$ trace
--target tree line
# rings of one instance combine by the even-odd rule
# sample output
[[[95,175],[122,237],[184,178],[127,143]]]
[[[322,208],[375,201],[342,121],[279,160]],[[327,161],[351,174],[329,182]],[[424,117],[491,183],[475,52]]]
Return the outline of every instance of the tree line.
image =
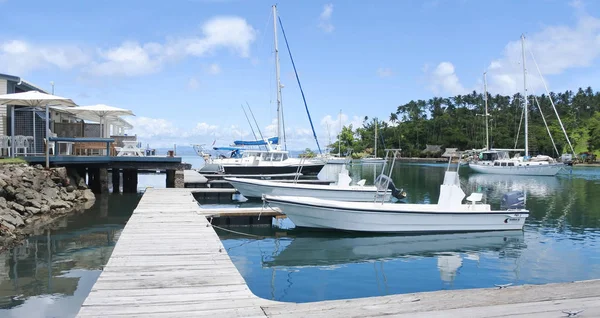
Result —
[[[332,153],[337,153],[339,139],[341,143],[341,154],[352,153],[355,158],[373,153],[375,123],[378,127],[378,156],[383,156],[385,148],[401,148],[403,156],[421,157],[430,155],[423,152],[427,145],[440,145],[444,148],[457,148],[461,150],[485,148],[486,143],[484,94],[474,91],[470,94],[444,98],[434,97],[428,100],[413,100],[396,108],[386,120],[364,116],[362,127],[344,126],[337,140],[329,146]],[[571,152],[552,105],[551,98],[577,154],[583,152],[600,152],[600,92],[594,92],[590,86],[585,89],[580,88],[575,92],[568,90],[563,93],[554,93],[528,96],[529,136],[529,146],[530,154],[545,154],[555,157]],[[490,148],[524,148],[523,95],[518,93],[511,96],[493,95],[487,93]],[[545,119],[559,153],[555,150],[544,123]]]

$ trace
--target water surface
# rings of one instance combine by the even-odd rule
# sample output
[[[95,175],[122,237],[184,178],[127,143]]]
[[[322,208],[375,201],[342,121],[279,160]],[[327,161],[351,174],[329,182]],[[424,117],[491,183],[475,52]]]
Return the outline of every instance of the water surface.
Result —
[[[54,223],[42,235],[30,237],[23,245],[0,254],[0,317],[74,317],[77,313],[108,260],[121,232],[140,198],[139,194],[126,194],[114,195],[99,195],[93,207],[83,213],[69,216]]]
[[[476,191],[484,193],[484,201],[498,209],[501,196],[508,191],[523,190],[527,197],[527,206],[531,212],[523,231],[408,236],[404,235],[377,235],[297,229],[290,220],[276,220],[272,227],[254,228],[237,227],[233,230],[259,236],[253,237],[222,231],[218,232],[229,254],[253,292],[260,297],[282,301],[305,302],[452,289],[492,287],[496,284],[538,284],[600,278],[600,168],[575,168],[556,177],[535,177],[501,176],[469,173],[468,169],[461,169],[461,184],[467,194]],[[397,166],[393,174],[394,183],[408,192],[407,201],[411,203],[436,203],[446,164],[426,165],[403,164]],[[353,180],[364,178],[371,183],[382,167],[365,166],[352,166]]]

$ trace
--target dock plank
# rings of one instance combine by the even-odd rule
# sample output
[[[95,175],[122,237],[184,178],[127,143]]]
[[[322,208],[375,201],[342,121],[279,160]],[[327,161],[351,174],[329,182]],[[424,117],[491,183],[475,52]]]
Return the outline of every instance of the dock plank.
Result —
[[[191,189],[150,189],[145,193],[122,233],[107,264],[79,312],[80,317],[228,317],[429,317],[563,317],[566,310],[585,310],[580,317],[600,317],[600,280],[540,285],[525,285],[499,289],[495,288],[440,291],[307,303],[282,303],[259,298],[253,294],[235,266],[207,218],[211,216],[244,215],[256,215],[259,210],[202,209],[193,198]]]

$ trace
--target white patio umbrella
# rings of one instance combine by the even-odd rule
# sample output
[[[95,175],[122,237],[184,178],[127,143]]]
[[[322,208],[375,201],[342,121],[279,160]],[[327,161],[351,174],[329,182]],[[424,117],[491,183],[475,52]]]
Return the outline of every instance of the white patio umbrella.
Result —
[[[0,95],[0,104],[19,106],[45,107],[46,117],[46,138],[50,137],[49,118],[49,104],[59,104],[70,107],[73,107],[77,105],[70,99],[36,91],[28,91],[28,92],[8,94]],[[49,147],[46,146],[45,154],[46,160],[46,167],[49,168]],[[13,129],[11,144],[14,145],[14,131]],[[11,126],[14,122],[14,116],[11,116]],[[14,148],[12,153],[14,157]]]
[[[96,104],[98,105],[83,106],[79,107],[69,108],[68,111],[76,115],[80,118],[85,120],[96,121],[100,123],[102,128],[102,124],[106,125],[107,120],[116,118],[120,116],[135,116],[133,112],[130,110],[115,107],[102,104]],[[104,135],[105,129],[102,129],[102,137],[106,137]]]

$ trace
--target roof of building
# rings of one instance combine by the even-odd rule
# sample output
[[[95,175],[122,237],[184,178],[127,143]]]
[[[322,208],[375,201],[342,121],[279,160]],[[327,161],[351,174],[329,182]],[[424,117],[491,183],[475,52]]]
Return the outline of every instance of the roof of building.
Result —
[[[422,151],[425,152],[429,152],[433,153],[440,152],[442,151],[441,146],[442,145],[426,145],[426,148]]]
[[[45,93],[49,93],[48,92],[41,88],[17,76],[0,73],[0,79],[3,79],[14,82],[16,83],[18,88],[23,89],[21,90],[29,91],[33,90],[38,91]]]

